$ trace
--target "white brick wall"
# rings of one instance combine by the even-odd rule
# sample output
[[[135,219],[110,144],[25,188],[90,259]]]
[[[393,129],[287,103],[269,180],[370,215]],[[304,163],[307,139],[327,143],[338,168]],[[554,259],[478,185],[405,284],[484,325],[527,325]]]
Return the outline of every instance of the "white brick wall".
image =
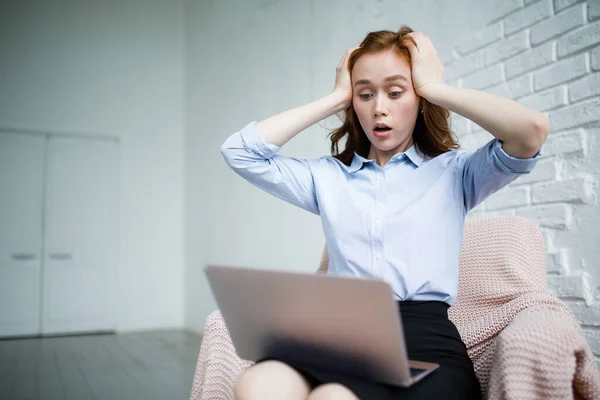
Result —
[[[548,274],[552,274],[565,275],[569,273],[568,256],[568,250],[564,249],[560,249],[555,252],[548,252],[546,261]]]
[[[530,198],[531,196],[529,187],[525,186],[526,187],[507,187],[501,190],[486,200],[485,209],[492,211],[507,208],[511,208],[530,205],[531,201]]]
[[[520,99],[519,102],[524,105],[538,111],[547,111],[568,104],[568,91],[566,86],[558,86],[553,88],[529,95]]]
[[[542,150],[542,156],[532,173],[524,175],[489,198],[469,214],[469,218],[503,215],[518,215],[536,221],[542,230],[547,252],[548,287],[572,308],[600,364],[600,260],[590,235],[600,236],[600,213],[597,202],[600,173],[600,159],[595,143],[600,141],[600,74],[600,18],[600,0],[528,0],[523,1],[492,2],[489,25],[461,41],[455,49],[455,58],[445,67],[449,78],[461,87],[482,90],[515,100],[526,106],[544,113],[549,117],[551,133]],[[453,113],[453,127],[464,149],[473,150],[488,142],[493,137],[474,123]],[[580,216],[593,215],[596,220]]]
[[[555,43],[550,42],[525,52],[506,61],[505,65],[506,69],[505,72],[507,80],[526,72],[547,65],[555,61],[556,57],[555,54]]]
[[[600,70],[600,48],[595,48],[595,49],[591,51],[590,55],[591,61],[591,66],[592,70]]]
[[[498,40],[502,37],[502,25],[499,21],[499,23],[492,24],[485,28],[479,31],[474,33],[470,41],[461,44],[456,47],[457,52],[462,55],[465,55],[483,47],[494,42]]]
[[[528,46],[528,37],[527,32],[521,32],[512,36],[494,43],[486,47],[482,50],[483,60],[485,66],[491,65],[495,63],[527,50]]]
[[[600,18],[600,2],[596,1],[591,1],[588,5],[588,11],[589,19],[590,21],[595,19]]]
[[[548,285],[551,291],[561,298],[570,299],[580,299],[585,301],[586,306],[590,306],[593,302],[593,295],[591,290],[591,286],[589,282],[590,278],[588,274],[583,273],[575,275],[563,276],[548,275]]]
[[[511,13],[520,9],[523,5],[523,0],[506,0],[500,1],[489,2],[488,7],[488,14],[490,21],[493,21],[501,18]]]
[[[591,176],[586,176],[566,180],[536,183],[531,186],[531,201],[533,204],[556,203],[592,203],[594,199],[594,195],[593,180]]]
[[[587,47],[597,45],[600,40],[600,21],[585,26],[565,35],[557,40],[558,57],[563,57],[579,50],[585,49]]]
[[[542,69],[534,73],[534,90],[538,91],[573,79],[584,75],[587,71],[585,53],[577,56],[556,62],[547,68]]]
[[[575,104],[550,114],[549,118],[552,131],[556,131],[583,125],[598,121],[600,114],[600,98],[596,98],[589,101]]]
[[[523,208],[516,210],[516,215],[533,220],[542,227],[564,230],[570,227],[572,220],[572,209],[566,204],[552,204],[548,205],[541,205]]]
[[[577,156],[584,157],[587,155],[587,145],[586,132],[582,128],[577,130],[565,131],[561,133],[552,133],[545,142],[542,149],[542,155],[546,156],[569,155],[573,153]]]
[[[498,64],[492,66],[478,71],[461,79],[464,87],[476,89],[484,89],[488,87],[502,83],[504,81],[503,66]]]
[[[558,36],[576,28],[584,24],[585,7],[583,5],[576,7],[574,7],[556,16],[534,26],[530,30],[530,34],[531,44],[535,46],[547,40],[555,38]]]
[[[567,7],[580,2],[580,0],[554,0],[555,13],[556,12],[558,12],[562,10]]]
[[[552,0],[540,0],[542,1],[537,1],[530,5],[521,9],[505,18],[504,23],[504,33],[508,35],[528,27],[539,21],[549,18],[552,14]]]
[[[582,302],[567,302],[567,303],[577,318],[580,323],[584,325],[591,326],[600,327],[600,308],[588,307]],[[596,302],[599,300],[597,298]]]
[[[600,93],[600,72],[588,75],[581,79],[570,84],[568,88],[570,102],[575,102],[592,97],[597,97]]]
[[[482,56],[480,52],[476,52],[469,55],[467,55],[463,58],[463,62],[459,63],[450,64],[445,70],[445,78],[448,80],[453,80],[459,77],[479,70],[483,65],[483,60]]]
[[[508,81],[507,82],[503,82],[498,85],[491,87],[486,91],[497,95],[514,99],[533,93],[533,82],[532,75],[528,74]]]

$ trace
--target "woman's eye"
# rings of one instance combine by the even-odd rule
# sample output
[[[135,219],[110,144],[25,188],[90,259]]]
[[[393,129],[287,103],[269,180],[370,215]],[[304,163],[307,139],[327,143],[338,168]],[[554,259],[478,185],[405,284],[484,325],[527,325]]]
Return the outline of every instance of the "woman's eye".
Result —
[[[368,100],[374,95],[370,94],[362,94],[358,96],[364,100]],[[389,95],[392,97],[398,97],[400,96],[402,92],[400,91],[394,91],[389,93]]]

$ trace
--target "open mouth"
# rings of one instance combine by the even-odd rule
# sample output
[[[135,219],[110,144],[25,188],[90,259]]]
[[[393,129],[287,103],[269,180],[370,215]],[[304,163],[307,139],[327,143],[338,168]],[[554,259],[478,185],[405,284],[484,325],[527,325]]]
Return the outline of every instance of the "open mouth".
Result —
[[[382,123],[378,123],[373,129],[373,133],[375,137],[380,138],[384,138],[388,136],[389,136],[389,132],[393,129],[392,128]]]
[[[386,132],[392,129],[389,127],[377,127],[373,129],[375,130],[373,131],[378,132]]]

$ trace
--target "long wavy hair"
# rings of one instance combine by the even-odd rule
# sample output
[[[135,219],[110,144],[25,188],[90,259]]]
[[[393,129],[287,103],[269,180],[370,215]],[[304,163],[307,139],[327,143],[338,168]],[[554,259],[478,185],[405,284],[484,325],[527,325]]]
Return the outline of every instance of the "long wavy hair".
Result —
[[[433,157],[460,148],[457,139],[449,127],[449,113],[447,109],[429,102],[421,97],[421,108],[424,112],[418,114],[413,134],[413,140],[422,153],[429,157]],[[331,155],[347,165],[350,165],[355,153],[368,158],[371,144],[360,124],[352,103],[343,111],[342,126],[332,131],[329,135],[331,142]],[[375,53],[392,49],[411,63],[410,53],[405,44],[407,40],[414,41],[411,37],[404,37],[413,31],[409,26],[403,26],[396,32],[384,30],[369,33],[357,49],[353,51],[348,61],[349,72],[351,73],[356,62],[363,54]],[[345,138],[345,148],[339,152],[340,142]]]

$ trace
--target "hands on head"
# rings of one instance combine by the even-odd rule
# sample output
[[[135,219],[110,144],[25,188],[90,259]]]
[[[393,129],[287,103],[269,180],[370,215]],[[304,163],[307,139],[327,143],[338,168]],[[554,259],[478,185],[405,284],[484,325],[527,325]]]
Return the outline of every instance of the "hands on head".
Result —
[[[442,63],[434,46],[429,37],[420,32],[412,32],[405,35],[402,41],[410,53],[411,59],[411,65],[412,81],[415,92],[420,96],[424,97],[428,90],[432,89],[438,84],[443,84],[443,76],[444,68]],[[351,74],[348,67],[349,60],[353,52],[361,46],[359,45],[347,49],[336,69],[336,76],[334,92],[338,93],[344,98],[348,106],[351,102],[353,92],[351,80]]]

